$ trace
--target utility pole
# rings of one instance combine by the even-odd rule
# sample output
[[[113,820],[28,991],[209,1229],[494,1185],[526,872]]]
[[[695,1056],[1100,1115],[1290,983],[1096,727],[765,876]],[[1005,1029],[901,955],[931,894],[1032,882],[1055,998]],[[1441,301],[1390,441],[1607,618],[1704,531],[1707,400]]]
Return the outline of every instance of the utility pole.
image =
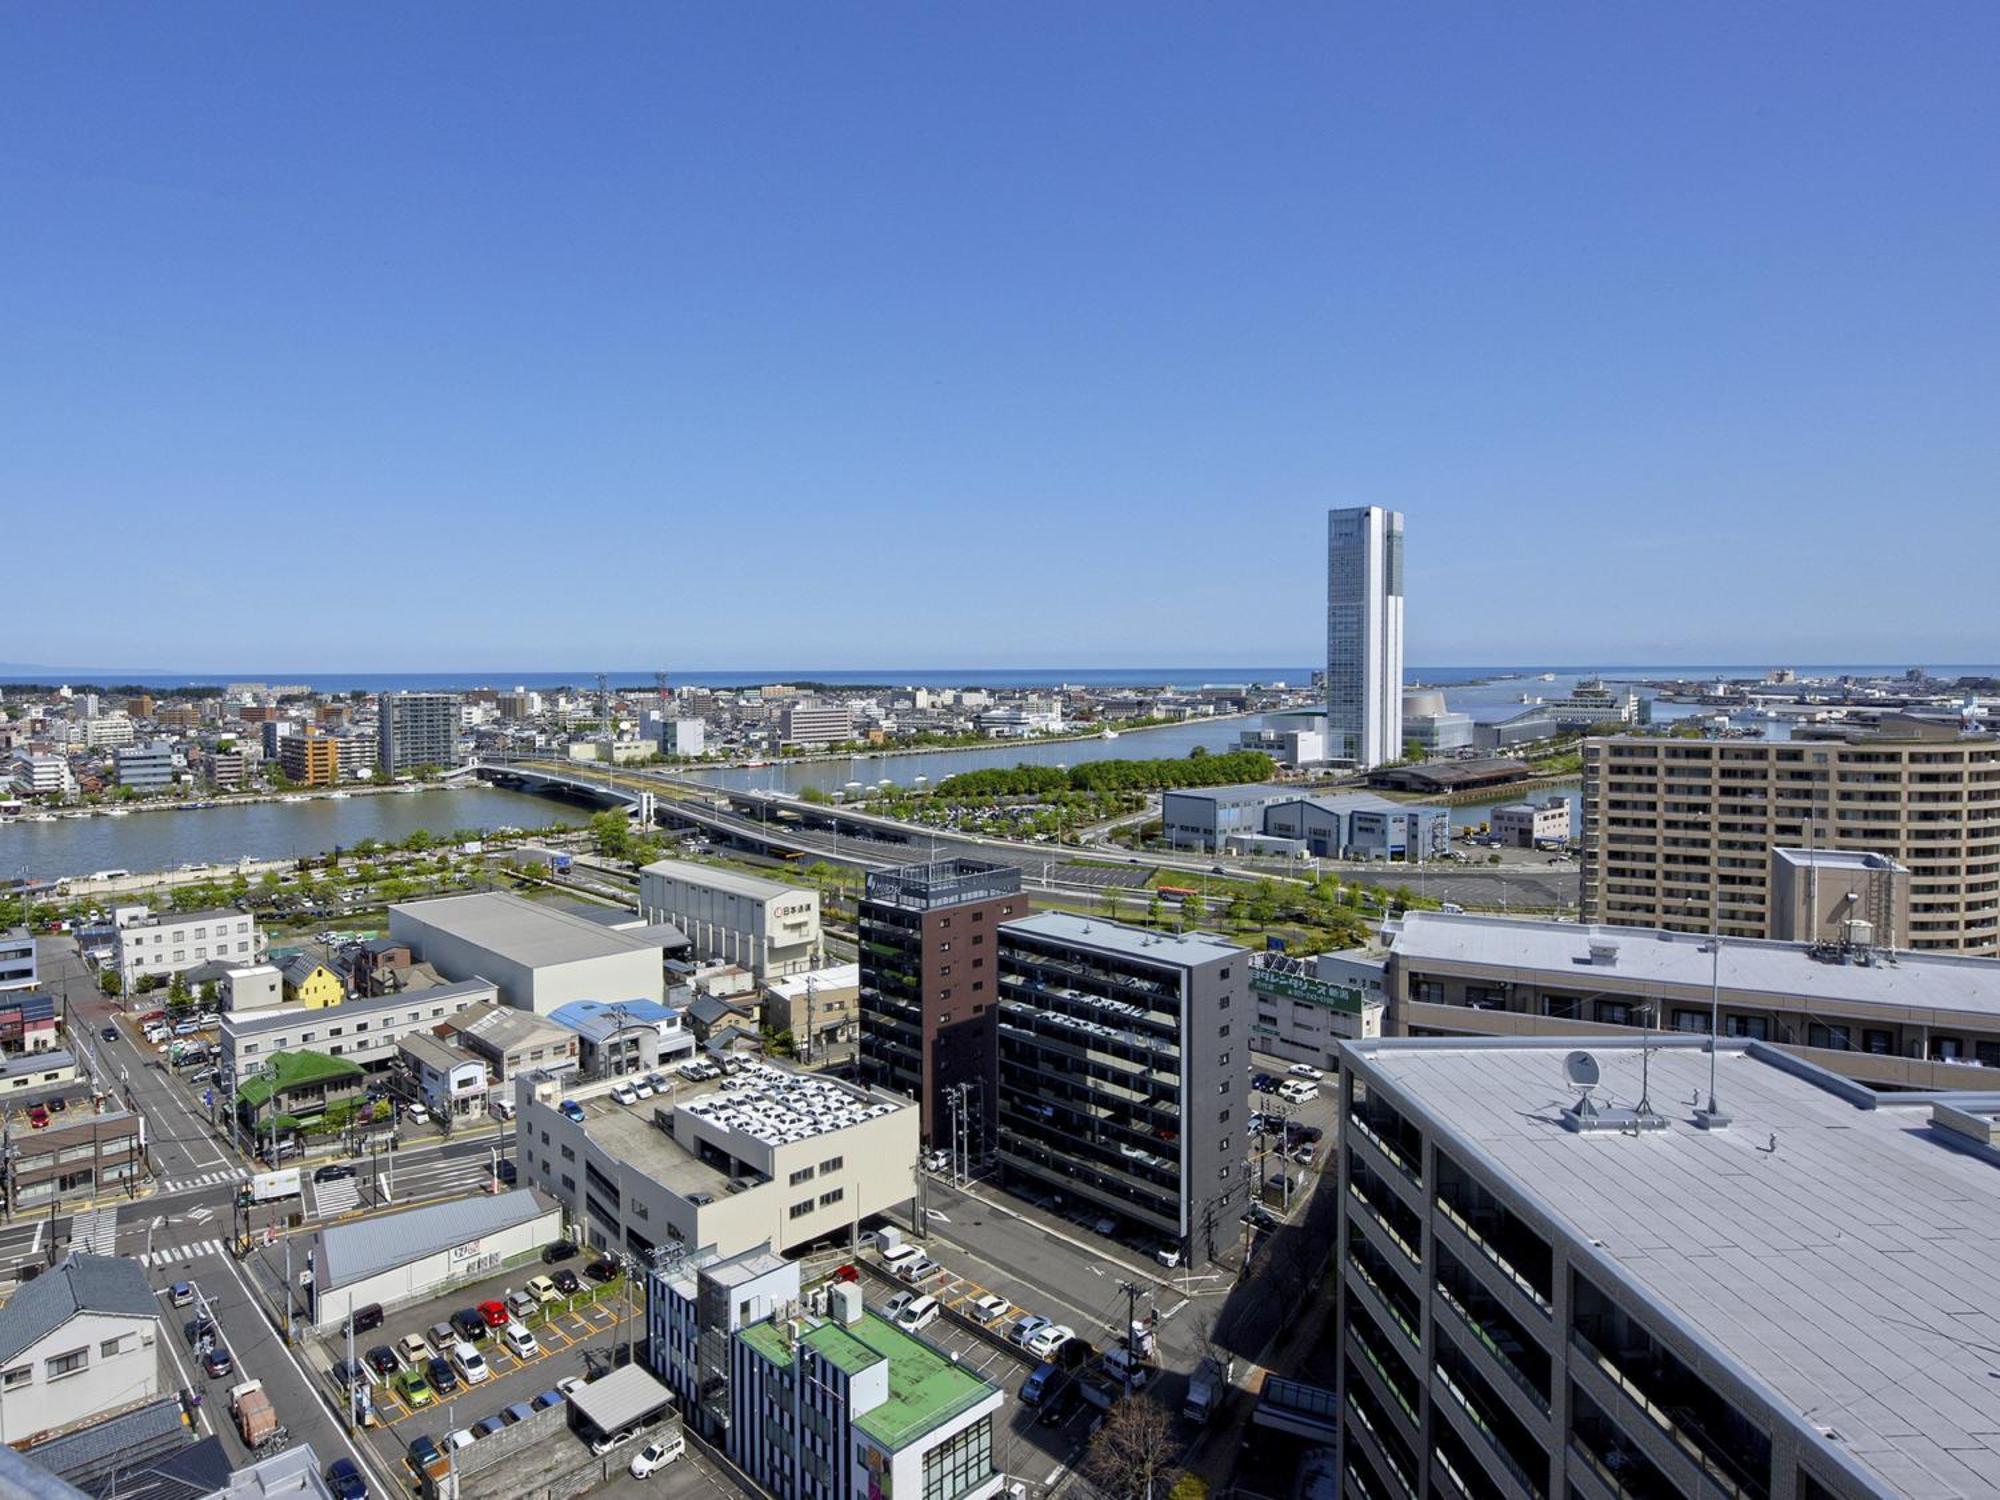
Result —
[[[1141,1293],[1140,1287],[1135,1283],[1127,1281],[1120,1283],[1119,1289],[1128,1296],[1128,1315],[1123,1339],[1126,1357],[1123,1381],[1123,1394],[1129,1398],[1132,1390],[1133,1373],[1136,1363],[1136,1350],[1133,1331],[1136,1323],[1136,1299]]]

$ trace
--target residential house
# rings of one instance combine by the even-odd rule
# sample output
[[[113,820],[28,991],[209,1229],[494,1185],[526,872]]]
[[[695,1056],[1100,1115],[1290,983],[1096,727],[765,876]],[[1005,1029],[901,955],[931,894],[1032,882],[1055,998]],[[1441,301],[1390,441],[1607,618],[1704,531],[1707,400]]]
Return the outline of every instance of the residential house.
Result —
[[[160,1393],[162,1304],[136,1259],[72,1253],[62,1263],[19,1288],[0,1310],[0,1442],[17,1445],[42,1434],[52,1435],[147,1402]]]

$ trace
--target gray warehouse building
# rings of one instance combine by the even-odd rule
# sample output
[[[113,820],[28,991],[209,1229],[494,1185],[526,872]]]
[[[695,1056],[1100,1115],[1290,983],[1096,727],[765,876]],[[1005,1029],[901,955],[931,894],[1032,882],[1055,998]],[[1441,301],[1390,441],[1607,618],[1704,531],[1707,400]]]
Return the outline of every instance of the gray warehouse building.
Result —
[[[484,978],[496,986],[503,1003],[544,1015],[574,1000],[663,1000],[664,985],[662,947],[657,939],[619,931],[567,912],[504,893],[482,893],[401,904],[390,907],[390,936],[409,945],[423,960],[453,980]]]

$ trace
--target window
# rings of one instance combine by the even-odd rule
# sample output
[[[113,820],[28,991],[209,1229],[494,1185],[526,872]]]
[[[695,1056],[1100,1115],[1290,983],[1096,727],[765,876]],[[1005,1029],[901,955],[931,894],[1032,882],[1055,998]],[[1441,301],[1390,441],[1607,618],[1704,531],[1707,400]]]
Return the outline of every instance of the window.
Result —
[[[820,1195],[818,1202],[821,1208],[828,1207],[841,1201],[844,1197],[844,1188],[835,1188]]]
[[[819,1169],[822,1174],[832,1173],[841,1169],[844,1164],[844,1157],[836,1156],[821,1163]]]
[[[972,985],[972,992],[977,993],[982,992],[984,987],[984,980],[975,980]]]
[[[120,1354],[124,1336],[120,1336],[104,1340],[100,1345],[100,1358],[110,1358]]]
[[[939,973],[941,977],[950,977],[952,970],[949,964],[941,966]]]
[[[46,1378],[52,1381],[80,1372],[88,1366],[88,1349],[77,1349],[51,1358],[46,1361]]]
[[[1224,1124],[1228,1123],[1231,1117],[1231,1110],[1226,1107],[1218,1111],[1218,1124]]]
[[[815,1174],[815,1168],[809,1166],[790,1172],[789,1185],[795,1186],[812,1179]]]
[[[1220,969],[1218,977],[1221,980],[1228,980],[1231,976],[1231,969],[1226,966]]]
[[[7,1370],[0,1374],[0,1390],[11,1390],[26,1386],[32,1382],[32,1366],[22,1365]]]
[[[810,1198],[791,1205],[788,1211],[788,1219],[797,1220],[810,1214],[814,1209],[814,1202]]]
[[[1218,1039],[1225,1039],[1229,1037],[1231,1033],[1231,1026],[1227,1023],[1223,1023],[1218,1030]]]
[[[1225,1010],[1230,1008],[1231,1002],[1231,997],[1226,994],[1220,997],[1219,1008]]]
[[[1231,1059],[1231,1054],[1229,1050],[1224,1050],[1219,1057],[1219,1065],[1225,1067],[1229,1066]]]
[[[983,968],[984,961],[983,957],[974,957],[972,967],[976,970]]]
[[[1218,1093],[1223,1096],[1227,1096],[1231,1093],[1230,1080],[1224,1079],[1218,1085]]]
[[[1768,1040],[1768,1022],[1766,1018],[1730,1015],[1725,1018],[1725,1031],[1728,1036],[1760,1040]]]
[[[926,1453],[923,1460],[924,1482],[922,1500],[954,1500],[985,1483],[993,1474],[991,1447],[991,1419],[989,1415]]]
[[[1225,1135],[1220,1140],[1220,1149],[1225,1152],[1229,1151],[1232,1143],[1230,1137]]]

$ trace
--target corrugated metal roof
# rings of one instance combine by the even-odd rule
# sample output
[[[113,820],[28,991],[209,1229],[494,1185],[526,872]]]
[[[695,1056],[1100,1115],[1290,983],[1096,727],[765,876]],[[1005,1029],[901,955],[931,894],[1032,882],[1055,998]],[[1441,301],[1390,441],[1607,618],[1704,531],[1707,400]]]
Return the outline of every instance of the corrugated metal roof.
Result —
[[[471,1197],[323,1229],[315,1237],[316,1270],[321,1291],[328,1291],[352,1285],[394,1267],[521,1224],[557,1210],[555,1202],[533,1189],[521,1189],[496,1196]]]
[[[33,1463],[82,1487],[114,1463],[122,1467],[125,1463],[173,1450],[190,1436],[177,1396],[166,1396],[139,1408],[74,1430],[25,1451]]]
[[[586,920],[574,914],[534,903],[504,892],[489,892],[392,905],[392,923],[398,917],[436,930],[531,968],[651,949],[657,951],[660,945]]]
[[[630,1364],[575,1389],[570,1398],[572,1405],[587,1419],[603,1432],[612,1433],[624,1428],[671,1402],[673,1393],[639,1364]]]
[[[786,883],[686,861],[662,860],[642,867],[641,874],[679,881],[689,885],[721,891],[761,901],[774,899],[789,895],[816,895],[814,888],[801,884]]]

